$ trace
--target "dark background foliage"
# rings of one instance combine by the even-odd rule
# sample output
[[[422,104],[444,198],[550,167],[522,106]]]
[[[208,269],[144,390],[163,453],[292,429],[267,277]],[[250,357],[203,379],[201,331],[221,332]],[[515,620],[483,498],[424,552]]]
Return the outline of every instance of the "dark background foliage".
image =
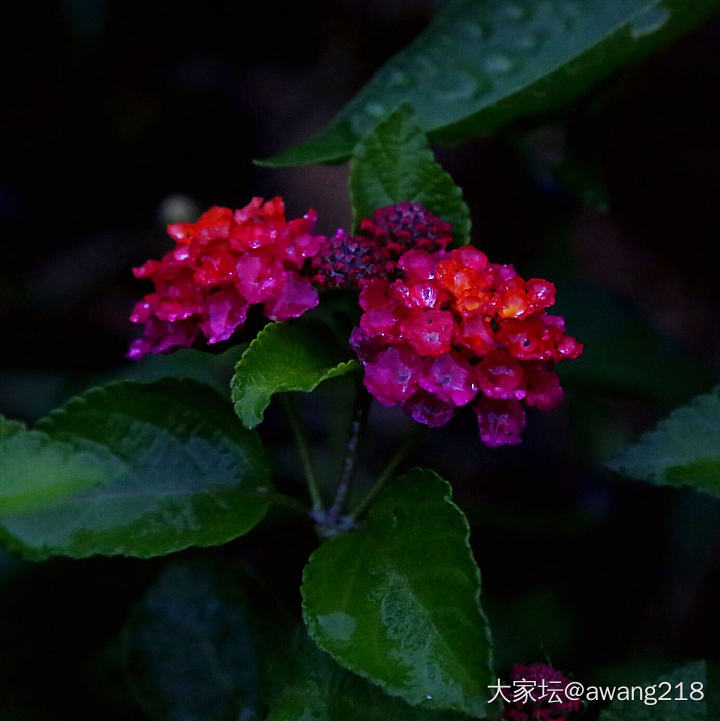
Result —
[[[714,591],[720,574],[719,504],[692,492],[656,488],[610,476],[601,462],[672,408],[714,385],[720,363],[716,270],[711,259],[720,224],[720,64],[717,59],[720,18],[660,54],[610,79],[602,88],[554,117],[526,121],[493,138],[439,151],[439,158],[464,190],[474,220],[474,242],[495,260],[516,263],[522,275],[557,278],[570,330],[586,343],[586,355],[566,377],[568,402],[554,414],[531,414],[523,447],[490,451],[479,446],[469,412],[434,434],[414,461],[434,468],[448,478],[473,525],[473,546],[484,577],[484,603],[496,638],[498,670],[505,671],[512,662],[548,659],[583,681],[631,680],[679,659],[717,657],[720,640]],[[325,234],[349,222],[345,166],[263,171],[250,161],[283,149],[321,127],[379,64],[410,40],[431,16],[432,3],[379,0],[258,4],[214,0],[201,3],[57,0],[14,4],[15,18],[5,26],[0,209],[3,254],[0,266],[0,412],[30,421],[90,384],[138,372],[122,357],[136,331],[127,320],[132,304],[147,289],[128,270],[170,247],[162,226],[218,203],[239,208],[253,195],[284,195],[291,216],[315,206]],[[6,719],[142,719],[127,697],[116,658],[117,636],[129,609],[162,563],[114,559],[32,565],[0,555],[0,711]],[[277,514],[265,525],[221,552],[251,564],[297,608],[299,572],[314,543],[312,528]],[[363,455],[366,483],[408,425],[394,410],[375,410]],[[298,487],[289,435],[271,412],[263,437],[277,449],[278,484],[288,491]],[[317,444],[345,386],[332,380],[339,387],[323,391],[303,408]],[[332,456],[324,456],[328,480],[333,476]]]

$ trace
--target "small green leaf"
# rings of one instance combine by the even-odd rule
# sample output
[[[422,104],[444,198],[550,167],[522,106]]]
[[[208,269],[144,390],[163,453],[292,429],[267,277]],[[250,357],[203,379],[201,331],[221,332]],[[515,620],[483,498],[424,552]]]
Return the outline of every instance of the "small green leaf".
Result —
[[[330,125],[305,143],[259,163],[273,168],[348,159],[356,143],[385,115],[405,102],[411,106],[433,142],[457,143],[474,136],[487,134],[519,117],[545,112],[579,95],[613,71],[671,41],[711,15],[720,5],[719,0],[548,0],[539,3],[532,0],[457,0],[447,3],[427,29],[377,71],[365,87],[339,112]]]
[[[357,368],[357,363],[349,358],[349,348],[343,348],[329,328],[319,321],[304,318],[286,322],[269,323],[255,338],[236,365],[231,385],[232,398],[236,413],[246,427],[252,428],[260,423],[274,393],[286,391],[300,391],[309,392],[322,382],[331,378],[343,375]]]
[[[488,625],[479,604],[480,576],[468,542],[469,528],[465,516],[451,500],[451,487],[432,471],[415,469],[394,481],[373,506],[366,527],[335,537],[320,547],[311,557],[305,569],[302,589],[305,622],[314,641],[344,666],[378,684],[389,694],[400,696],[409,703],[431,709],[454,710],[479,717],[484,716],[491,673],[491,652]]]
[[[669,699],[647,704],[640,700],[616,700],[605,710],[601,713],[599,721],[709,721],[705,699],[691,700],[691,684],[698,682],[702,684],[703,695],[707,694],[707,678],[705,662],[695,662],[680,668],[646,685],[642,688],[655,686],[654,696],[655,700],[664,694]],[[673,700],[680,696],[684,696],[686,700]],[[676,685],[682,683],[682,688]]]
[[[78,462],[83,481],[93,481],[92,487],[68,494],[65,471],[56,477],[46,462],[42,467],[45,498],[54,501],[38,508],[0,516],[0,530],[8,544],[28,557],[111,555],[120,554],[142,557],[166,554],[193,545],[204,546],[224,543],[246,533],[265,516],[271,492],[267,462],[258,436],[239,425],[228,403],[211,389],[192,381],[167,380],[149,384],[130,382],[114,384],[87,392],[41,420],[36,431],[26,433],[26,447],[41,436],[66,449],[68,467]],[[7,439],[0,444],[0,457],[5,459],[11,489],[24,479],[14,474],[11,457],[2,455]],[[23,434],[20,430],[9,438],[10,443]],[[61,488],[53,487],[57,477]]]
[[[254,623],[238,573],[223,567],[208,567],[198,564],[173,564],[163,572],[135,609],[127,628],[127,673],[133,695],[146,713],[155,721],[233,721],[259,719],[261,684],[260,665],[253,632]]]
[[[410,107],[404,106],[378,124],[376,128],[357,145],[351,163],[350,189],[353,205],[355,230],[358,231],[361,219],[370,217],[375,209],[406,201],[419,202],[440,217],[452,223],[455,242],[465,244],[469,241],[470,225],[469,211],[463,200],[461,190],[437,162],[428,146],[427,137],[418,124]]]
[[[690,405],[677,409],[667,418],[660,422],[655,430],[647,433],[634,445],[625,450],[621,455],[607,463],[611,469],[633,478],[650,481],[658,484],[687,485],[711,495],[720,496],[720,385],[710,393],[696,397]]]
[[[273,703],[267,721],[451,721],[456,718],[455,714],[442,713],[428,709],[410,706],[400,699],[386,695],[380,689],[359,676],[343,669],[327,654],[319,650],[308,639],[298,636],[295,645],[295,676]]]

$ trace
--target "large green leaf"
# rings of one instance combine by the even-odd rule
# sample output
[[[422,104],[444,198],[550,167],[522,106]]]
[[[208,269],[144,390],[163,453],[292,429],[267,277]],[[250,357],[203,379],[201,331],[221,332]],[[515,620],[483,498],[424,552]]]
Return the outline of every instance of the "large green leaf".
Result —
[[[710,393],[696,397],[690,405],[677,409],[667,418],[660,422],[656,429],[647,433],[634,445],[625,450],[622,454],[607,464],[611,469],[628,476],[661,484],[688,485],[696,489],[720,497],[720,386]]]
[[[641,688],[655,687],[654,693],[650,692],[656,700],[664,695],[668,700],[645,703],[641,700],[615,700],[600,716],[600,721],[710,721],[707,712],[707,705],[704,699],[691,700],[691,683],[701,683],[703,696],[707,693],[706,662],[694,662],[657,679]],[[673,700],[680,696],[686,700]]]
[[[233,564],[196,559],[189,562],[174,562],[165,569],[135,608],[125,630],[125,670],[133,696],[153,721],[249,721],[266,717],[264,710],[270,708],[270,721],[452,721],[456,715],[411,707],[398,698],[387,696],[376,686],[343,668],[314,645],[296,619],[285,610],[262,583]]]
[[[298,636],[293,654],[296,669],[293,677],[274,701],[267,721],[452,721],[456,715],[410,706],[398,698],[389,696],[361,677],[342,668],[327,654],[319,650],[309,641]]]
[[[77,451],[71,444],[51,439],[47,434],[37,431],[28,431],[23,424],[0,417],[0,515],[34,510],[72,493],[85,489],[97,483],[98,478],[112,477],[116,467],[112,459],[101,457],[92,452]]]
[[[349,360],[349,347],[343,347],[329,328],[318,320],[302,318],[293,321],[268,324],[251,343],[236,366],[231,385],[232,398],[236,413],[246,427],[252,428],[260,423],[273,394],[284,391],[299,391],[310,392],[323,381],[350,372],[358,367],[356,361]]]
[[[486,134],[516,118],[545,111],[569,100],[614,70],[679,36],[707,17],[720,6],[718,0],[455,0],[448,2],[433,23],[408,46],[388,61],[324,130],[300,146],[261,162],[274,167],[341,161],[349,157],[355,144],[386,114],[405,102],[412,106],[432,141],[455,143],[479,134]]]
[[[436,162],[427,142],[427,138],[414,116],[411,108],[403,106],[377,125],[375,129],[359,143],[354,152],[351,164],[350,189],[353,206],[355,230],[361,220],[370,216],[375,209],[406,201],[418,202],[453,225],[455,241],[463,245],[469,241],[470,223],[469,211],[463,200],[461,190],[446,171]]]
[[[192,381],[167,380],[149,384],[130,382],[114,384],[87,392],[38,422],[36,430],[67,451],[68,466],[79,460],[83,481],[94,481],[92,486],[68,495],[64,472],[59,476],[63,493],[53,487],[53,470],[44,464],[47,504],[33,510],[3,514],[0,518],[0,531],[9,545],[25,555],[40,558],[56,555],[80,556],[120,554],[145,557],[169,553],[193,545],[203,546],[224,543],[247,532],[263,518],[271,496],[267,462],[257,435],[241,427],[227,402],[211,389]],[[8,458],[6,472],[11,479],[15,474]],[[92,457],[93,476],[83,458]]]
[[[411,704],[484,716],[491,673],[491,653],[488,626],[479,604],[480,576],[468,542],[469,528],[465,516],[451,500],[451,487],[432,471],[415,469],[394,481],[372,508],[367,526],[334,538],[322,545],[311,557],[305,569],[303,586],[304,616],[311,636],[342,665],[374,682],[390,694],[400,696]]]
[[[253,631],[253,622],[239,574],[227,568],[188,564],[173,564],[163,572],[135,609],[127,629],[127,670],[131,689],[138,702],[154,721],[231,721],[256,719],[260,708],[261,672]]]

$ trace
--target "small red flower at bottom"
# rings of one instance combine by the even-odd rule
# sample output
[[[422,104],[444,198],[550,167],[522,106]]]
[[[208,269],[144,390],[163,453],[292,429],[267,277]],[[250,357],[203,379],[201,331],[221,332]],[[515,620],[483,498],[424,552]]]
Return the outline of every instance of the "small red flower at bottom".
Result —
[[[156,289],[136,305],[130,321],[146,325],[144,336],[131,344],[127,357],[138,360],[147,353],[158,353],[191,346],[201,333],[210,344],[226,340],[245,323],[248,309],[253,304],[264,303],[264,315],[272,320],[283,320],[299,316],[318,303],[318,295],[308,279],[299,273],[306,259],[314,256],[324,238],[314,235],[316,215],[312,209],[302,218],[286,221],[282,198],[276,197],[266,202],[256,197],[244,208],[234,211],[228,208],[212,207],[195,223],[179,223],[168,226],[168,233],[176,242],[175,249],[165,254],[160,261],[150,260],[134,271],[135,277],[151,279]]]
[[[507,721],[566,721],[568,716],[581,710],[583,705],[580,700],[568,697],[566,690],[570,680],[549,665],[536,663],[532,664],[519,664],[510,669],[509,680],[513,690],[513,698],[506,706],[503,717]]]

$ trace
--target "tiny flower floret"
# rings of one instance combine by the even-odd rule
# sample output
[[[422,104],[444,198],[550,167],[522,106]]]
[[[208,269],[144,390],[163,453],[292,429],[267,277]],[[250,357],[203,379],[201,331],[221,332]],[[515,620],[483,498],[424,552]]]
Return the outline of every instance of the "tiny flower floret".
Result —
[[[273,320],[283,320],[299,316],[319,303],[317,292],[300,272],[308,259],[314,256],[325,239],[314,234],[316,214],[312,209],[302,218],[286,221],[282,199],[278,197],[265,201],[256,197],[245,207],[235,211],[222,207],[211,207],[196,223],[179,223],[168,226],[168,233],[177,246],[158,260],[150,260],[134,271],[135,277],[150,279],[156,288],[135,306],[130,320],[145,325],[144,335],[131,344],[128,354],[131,359],[139,359],[146,354],[171,351],[179,347],[190,347],[200,335],[210,344],[226,340],[245,323],[250,305],[262,303],[265,316]]]
[[[387,249],[380,245],[374,239],[361,235],[351,236],[340,228],[334,236],[322,240],[318,252],[311,262],[312,282],[323,288],[357,288],[362,278],[375,277],[390,277],[395,266]]]
[[[351,345],[365,367],[365,386],[381,404],[400,405],[406,413],[419,422],[434,427],[444,425],[460,406],[470,405],[477,415],[480,438],[488,446],[518,444],[525,426],[525,406],[551,410],[563,400],[563,392],[554,368],[559,361],[579,357],[583,346],[565,333],[563,318],[546,314],[555,301],[555,285],[542,279],[523,280],[510,265],[491,264],[484,253],[470,246],[447,251],[444,246],[432,252],[414,248],[399,256],[395,278],[368,278],[362,281],[359,301],[363,314],[351,337]],[[421,234],[430,235],[423,224]]]
[[[369,278],[394,278],[398,260],[407,250],[418,249],[432,252],[445,249],[452,240],[452,225],[439,218],[418,203],[405,202],[376,210],[371,218],[362,220],[359,234],[352,237],[340,229],[335,236],[323,240],[318,253],[311,262],[312,281],[320,287],[327,288],[338,287],[359,288],[362,280]]]

